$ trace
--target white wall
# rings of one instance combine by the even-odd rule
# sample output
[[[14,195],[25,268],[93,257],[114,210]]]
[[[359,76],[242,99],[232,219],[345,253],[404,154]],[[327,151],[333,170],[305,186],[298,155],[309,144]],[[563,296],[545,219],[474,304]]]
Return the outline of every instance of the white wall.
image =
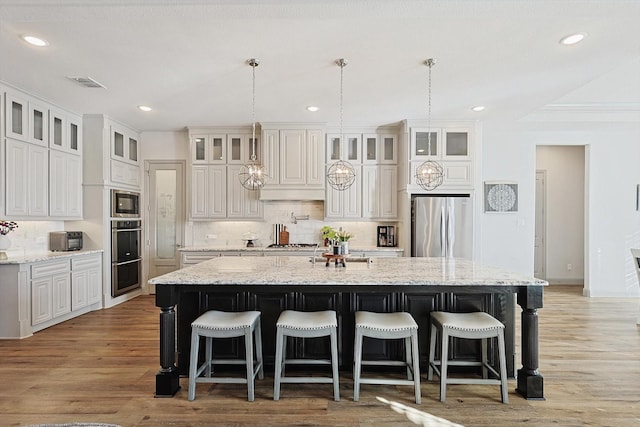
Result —
[[[556,113],[552,119],[542,113],[527,122],[509,124],[485,122],[483,138],[483,180],[516,180],[519,184],[519,211],[517,215],[499,214],[482,214],[482,262],[499,266],[529,275],[533,275],[533,245],[535,210],[535,145],[586,145],[586,213],[585,296],[639,296],[640,292],[636,283],[629,248],[640,247],[640,213],[635,208],[636,199],[635,192],[636,184],[640,183],[640,119],[633,122],[600,121],[591,114],[587,119],[573,116],[563,122]]]
[[[546,232],[544,237],[546,252],[546,279],[551,283],[561,283],[582,284],[584,277],[584,221],[585,151],[584,146],[538,146],[536,152],[536,169],[546,171]]]

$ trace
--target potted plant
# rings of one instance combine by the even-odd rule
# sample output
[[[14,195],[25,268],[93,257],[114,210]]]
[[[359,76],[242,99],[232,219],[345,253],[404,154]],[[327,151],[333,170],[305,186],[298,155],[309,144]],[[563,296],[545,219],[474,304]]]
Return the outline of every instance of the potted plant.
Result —
[[[348,241],[349,241],[351,237],[353,237],[352,233],[345,231],[341,229],[336,234],[336,238],[341,248],[340,252],[345,255],[349,253],[349,246]]]
[[[333,227],[326,225],[321,228],[321,234],[324,241],[324,246],[328,246],[333,244],[333,243],[336,238],[336,232],[333,228]]]

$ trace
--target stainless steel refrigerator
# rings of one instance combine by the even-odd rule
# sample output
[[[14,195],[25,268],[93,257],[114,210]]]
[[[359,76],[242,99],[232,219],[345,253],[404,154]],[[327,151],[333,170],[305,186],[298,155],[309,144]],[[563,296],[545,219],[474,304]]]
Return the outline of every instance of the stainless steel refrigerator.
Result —
[[[444,195],[440,196],[412,195],[412,235],[411,256],[422,257],[451,257],[472,259],[473,253],[473,207],[470,195]]]

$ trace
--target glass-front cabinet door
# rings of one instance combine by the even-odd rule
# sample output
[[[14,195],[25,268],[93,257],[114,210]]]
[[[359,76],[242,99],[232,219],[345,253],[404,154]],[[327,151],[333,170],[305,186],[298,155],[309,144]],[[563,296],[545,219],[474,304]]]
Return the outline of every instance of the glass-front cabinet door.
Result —
[[[454,160],[465,160],[470,158],[469,132],[467,130],[447,129],[444,132],[444,147],[443,158]]]
[[[228,147],[229,157],[227,163],[232,164],[242,164],[244,161],[243,150],[244,152],[245,147],[243,143],[243,135],[228,135]]]
[[[129,137],[128,140],[128,159],[133,162],[137,163],[138,159],[138,143],[136,139]]]
[[[48,113],[48,109],[45,107],[37,104],[33,102],[29,102],[29,108],[30,130],[29,138],[32,143],[47,146],[48,144],[48,119],[49,121]]]
[[[191,151],[191,159],[193,164],[205,164],[226,163],[227,139],[226,135],[191,135],[191,141],[192,146]]]
[[[380,135],[380,146],[381,144],[380,153],[381,159],[380,163],[391,164],[397,163],[397,137],[394,135]]]
[[[58,150],[67,151],[68,147],[67,141],[66,116],[60,111],[54,110],[50,110],[49,125],[49,147]]]
[[[117,130],[112,130],[112,154],[115,158],[120,160],[124,159],[124,133]]]
[[[412,130],[411,142],[412,150],[411,157],[414,159],[439,158],[440,154],[440,137],[441,133],[440,129],[417,128]]]
[[[82,128],[81,124],[82,122],[80,117],[76,118],[69,116],[67,118],[67,128],[68,148],[69,152],[73,153],[78,154],[82,153]]]
[[[6,129],[5,133],[7,137],[24,141],[29,141],[29,128],[28,123],[29,113],[27,100],[8,93],[6,95]]]

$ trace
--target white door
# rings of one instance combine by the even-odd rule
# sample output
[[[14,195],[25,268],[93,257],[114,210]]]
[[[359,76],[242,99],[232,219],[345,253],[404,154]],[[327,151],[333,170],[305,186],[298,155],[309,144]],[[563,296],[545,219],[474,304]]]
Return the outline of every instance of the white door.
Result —
[[[183,162],[147,161],[148,185],[147,191],[148,197],[148,252],[147,263],[148,279],[179,269],[180,261],[178,249],[183,243],[183,233],[182,226],[185,214],[184,181],[184,171],[185,167]]]
[[[534,251],[534,277],[541,279],[546,279],[546,241],[545,237],[546,229],[546,170],[536,171],[535,202],[535,228]]]

